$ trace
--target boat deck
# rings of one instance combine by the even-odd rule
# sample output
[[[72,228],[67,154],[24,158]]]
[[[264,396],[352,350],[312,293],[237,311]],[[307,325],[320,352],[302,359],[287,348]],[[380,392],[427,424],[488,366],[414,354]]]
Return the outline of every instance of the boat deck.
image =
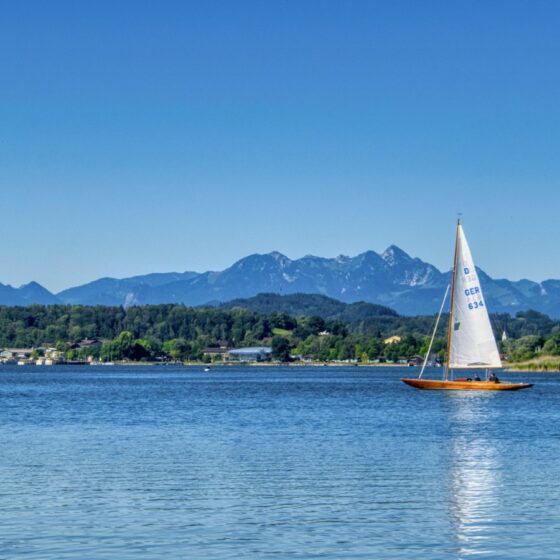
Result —
[[[534,384],[522,383],[512,383],[504,382],[465,380],[434,380],[411,378],[403,378],[402,381],[406,384],[419,389],[432,390],[472,390],[495,391],[518,390],[531,387]]]

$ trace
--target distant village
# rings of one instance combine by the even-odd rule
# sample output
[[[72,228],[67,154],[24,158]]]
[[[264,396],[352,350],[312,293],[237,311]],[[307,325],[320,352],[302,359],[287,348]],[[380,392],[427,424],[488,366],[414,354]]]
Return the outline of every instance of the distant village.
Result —
[[[49,346],[34,348],[5,348],[0,353],[0,364],[32,365],[45,366],[68,364],[79,365],[79,364],[102,365],[113,362],[98,362],[93,355],[89,356],[84,360],[71,360],[66,357],[69,350],[81,350],[102,345],[101,340],[87,338],[69,345],[64,351]],[[209,358],[209,362],[222,361],[255,362],[263,362],[271,360],[272,351],[271,347],[228,348],[225,346],[204,348],[204,356]],[[162,362],[166,361],[164,357],[160,357],[157,361]]]
[[[67,354],[72,350],[80,350],[82,355],[89,348],[95,348],[102,345],[102,340],[86,338],[70,344],[63,350],[48,346],[33,348],[5,348],[0,350],[0,364],[48,366],[57,365],[112,365],[117,362],[109,361],[100,361],[94,357],[94,352],[83,360],[69,359]],[[261,346],[237,348],[231,348],[224,345],[204,348],[202,362],[207,363],[260,363],[273,361],[273,355],[271,346]],[[415,355],[399,357],[395,362],[390,362],[381,357],[370,362],[371,364],[390,363],[397,365],[421,366],[424,360],[422,356]],[[401,336],[395,335],[384,339],[384,344],[389,345],[398,343],[402,340]],[[311,363],[315,360],[303,358],[302,356],[292,355],[291,360],[298,363]],[[162,356],[155,359],[155,363],[183,363],[170,360],[168,356]],[[435,353],[429,360],[430,365],[439,366]],[[359,363],[355,358],[350,360],[333,360],[333,362],[348,363]],[[127,360],[119,360],[118,363],[127,363]]]

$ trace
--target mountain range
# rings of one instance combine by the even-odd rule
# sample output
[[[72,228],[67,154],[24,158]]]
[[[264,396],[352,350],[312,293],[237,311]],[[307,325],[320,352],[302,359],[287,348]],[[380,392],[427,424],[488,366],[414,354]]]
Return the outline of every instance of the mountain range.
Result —
[[[290,294],[301,293],[321,294],[348,303],[361,301],[389,307],[404,315],[432,314],[437,312],[451,272],[441,272],[434,266],[410,255],[393,245],[382,253],[368,251],[353,257],[322,258],[310,255],[293,260],[277,252],[249,255],[222,271],[167,273],[156,273],[120,279],[103,278],[53,294],[34,281],[19,288],[0,284],[0,304],[7,305],[49,304],[120,305],[128,306],[145,304],[178,303],[194,306],[226,302],[239,298],[247,298],[262,293]],[[556,318],[560,318],[560,280],[549,280],[539,283],[527,280],[513,281],[505,279],[493,279],[478,268],[480,279],[488,305],[493,312],[515,313],[527,309],[534,309]]]

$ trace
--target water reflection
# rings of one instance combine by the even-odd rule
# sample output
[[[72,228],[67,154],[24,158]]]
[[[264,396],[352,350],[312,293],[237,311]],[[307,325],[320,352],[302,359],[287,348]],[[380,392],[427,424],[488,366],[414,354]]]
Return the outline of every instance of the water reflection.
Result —
[[[450,428],[451,432],[449,481],[451,529],[458,547],[457,551],[460,557],[466,556],[492,553],[492,528],[496,521],[499,504],[497,492],[501,483],[499,459],[499,454],[493,434],[493,426],[497,423],[495,410],[491,405],[495,395],[491,394],[457,394],[450,395]]]

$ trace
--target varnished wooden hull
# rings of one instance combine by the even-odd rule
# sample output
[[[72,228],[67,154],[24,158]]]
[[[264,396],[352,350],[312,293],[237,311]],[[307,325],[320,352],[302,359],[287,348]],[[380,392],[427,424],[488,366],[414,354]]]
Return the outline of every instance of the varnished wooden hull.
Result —
[[[433,380],[412,378],[403,378],[402,381],[408,385],[419,389],[430,390],[471,390],[494,391],[513,391],[532,387],[533,384],[521,383],[513,383],[501,382],[497,383],[489,381],[466,381],[462,380],[454,381]]]

